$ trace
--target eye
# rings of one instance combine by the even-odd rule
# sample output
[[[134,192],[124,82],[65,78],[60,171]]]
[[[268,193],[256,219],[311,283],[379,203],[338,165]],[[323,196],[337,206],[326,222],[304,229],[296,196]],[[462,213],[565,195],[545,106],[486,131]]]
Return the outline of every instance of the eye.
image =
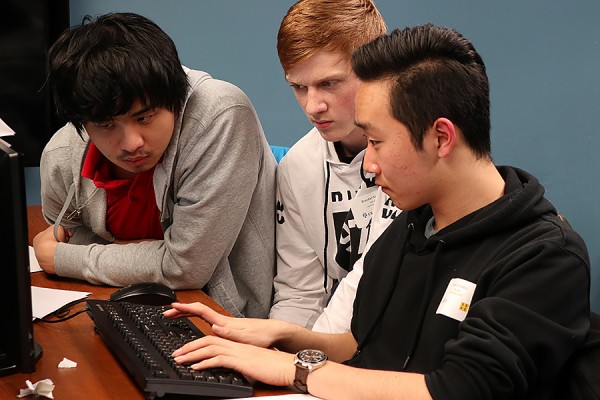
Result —
[[[305,87],[305,86],[297,84],[292,83],[291,85],[290,83],[290,87],[295,91],[303,90]]]
[[[109,120],[105,121],[95,122],[94,125],[99,128],[104,129],[110,129],[114,127],[115,125],[113,121],[112,120]]]
[[[137,118],[137,121],[142,124],[146,124],[150,123],[153,119],[154,117],[154,113],[150,113],[141,116]]]
[[[324,87],[329,88],[334,86],[335,82],[333,81],[324,81],[320,84]]]
[[[368,140],[369,143],[373,146],[374,146],[380,142],[378,141],[372,140]]]

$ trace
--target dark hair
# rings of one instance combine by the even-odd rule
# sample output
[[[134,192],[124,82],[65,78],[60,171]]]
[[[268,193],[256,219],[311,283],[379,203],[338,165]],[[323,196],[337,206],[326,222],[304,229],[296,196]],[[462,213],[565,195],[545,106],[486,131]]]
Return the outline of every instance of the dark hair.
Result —
[[[137,99],[145,106],[166,108],[177,115],[181,112],[188,90],[187,76],[180,62],[175,45],[170,37],[153,22],[142,16],[131,13],[109,13],[94,20],[89,16],[85,17],[81,25],[67,29],[49,49],[49,82],[58,115],[67,121],[72,122],[81,135],[84,123],[90,121],[101,122],[129,111]]]
[[[423,139],[426,132],[437,118],[444,117],[450,119],[462,132],[469,146],[478,157],[490,159],[490,123],[489,84],[484,63],[472,44],[459,33],[452,29],[428,24],[401,30],[396,29],[391,34],[381,36],[356,50],[352,59],[352,66],[359,79],[366,81],[389,79],[391,83],[390,101],[393,116],[407,127],[411,133],[411,140],[418,149],[422,149]]]

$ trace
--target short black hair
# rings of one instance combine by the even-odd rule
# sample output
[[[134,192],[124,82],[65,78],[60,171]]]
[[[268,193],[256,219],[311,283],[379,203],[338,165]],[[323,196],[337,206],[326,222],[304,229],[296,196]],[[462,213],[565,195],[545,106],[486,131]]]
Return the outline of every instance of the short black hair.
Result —
[[[470,41],[453,29],[429,24],[415,27],[395,30],[388,35],[383,35],[356,50],[353,55],[352,62],[353,70],[361,81],[373,81],[387,78],[391,81],[390,103],[392,115],[410,130],[412,142],[418,149],[422,149],[424,135],[436,119],[442,117],[450,119],[461,131],[471,149],[478,157],[491,159],[489,84],[485,66],[482,59]]]
[[[145,106],[165,108],[178,115],[182,110],[188,89],[187,76],[181,64],[174,42],[164,31],[148,18],[132,13],[108,13],[94,20],[89,16],[84,17],[82,24],[66,30],[49,49],[49,73],[48,80],[58,116],[64,120],[73,123],[81,136],[84,122],[101,122],[126,113],[130,110],[134,102],[138,100]]]

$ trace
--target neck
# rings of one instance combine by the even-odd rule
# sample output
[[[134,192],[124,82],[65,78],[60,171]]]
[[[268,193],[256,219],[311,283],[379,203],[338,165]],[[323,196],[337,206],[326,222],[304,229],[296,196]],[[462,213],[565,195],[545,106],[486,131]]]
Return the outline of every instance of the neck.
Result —
[[[505,183],[492,161],[488,160],[478,160],[474,163],[470,163],[462,168],[456,169],[450,174],[444,178],[443,186],[445,190],[440,191],[441,195],[431,204],[435,220],[435,229],[438,231],[462,218],[467,215],[480,209],[499,199],[504,193]]]
[[[340,146],[336,146],[336,150],[339,156],[344,157],[353,157],[355,156],[367,147],[367,140],[364,136],[362,130],[358,128],[356,128],[343,139],[338,142]]]

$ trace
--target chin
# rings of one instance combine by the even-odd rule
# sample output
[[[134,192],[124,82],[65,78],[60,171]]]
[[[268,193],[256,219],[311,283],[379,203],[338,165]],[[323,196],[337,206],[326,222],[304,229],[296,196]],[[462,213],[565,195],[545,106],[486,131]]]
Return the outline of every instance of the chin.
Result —
[[[343,140],[346,136],[346,135],[335,134],[331,133],[324,133],[320,131],[319,131],[323,139],[329,142],[338,142]]]
[[[328,141],[337,141],[344,136],[340,134],[339,129],[337,129],[331,126],[323,129],[319,129],[321,128],[315,126],[322,138]]]
[[[120,169],[126,173],[124,174],[130,175],[130,177],[133,177],[134,175],[142,173],[147,171],[152,168],[150,167],[152,166],[144,165],[133,167],[130,165],[120,165]]]

